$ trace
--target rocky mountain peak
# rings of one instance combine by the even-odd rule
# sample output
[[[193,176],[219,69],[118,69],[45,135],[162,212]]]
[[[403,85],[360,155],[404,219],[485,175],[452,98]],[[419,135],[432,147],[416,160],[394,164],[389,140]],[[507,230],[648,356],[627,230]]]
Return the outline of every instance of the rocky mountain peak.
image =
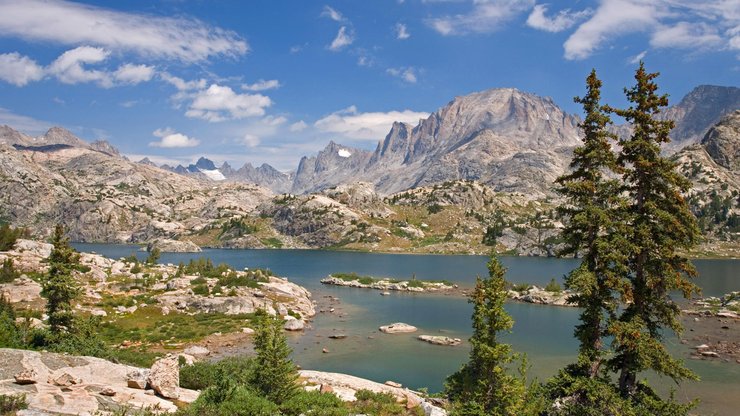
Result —
[[[33,139],[29,136],[18,131],[6,125],[0,125],[0,144],[15,145],[23,145],[21,146],[29,145]]]
[[[702,145],[710,156],[717,164],[734,171],[740,170],[740,108],[724,117],[720,122],[709,130],[702,141]]]
[[[80,139],[68,130],[61,127],[56,126],[51,128],[42,136],[38,138],[39,144],[49,145],[56,144],[61,144],[76,147],[89,147],[88,143]]]
[[[216,170],[217,168],[214,163],[214,162],[204,157],[200,157],[194,166],[199,169],[206,170]]]
[[[112,156],[121,157],[119,150],[107,141],[105,140],[97,140],[91,143],[90,143],[89,147],[93,150],[95,150]]]

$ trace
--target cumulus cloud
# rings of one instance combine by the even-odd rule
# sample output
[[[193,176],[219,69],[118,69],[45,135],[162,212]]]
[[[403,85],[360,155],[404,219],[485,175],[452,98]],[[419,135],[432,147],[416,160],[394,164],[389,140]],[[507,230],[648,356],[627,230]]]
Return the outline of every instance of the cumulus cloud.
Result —
[[[254,117],[263,116],[267,107],[271,106],[272,102],[269,97],[258,94],[239,94],[233,91],[230,87],[213,84],[207,89],[196,92],[193,96],[193,100],[185,114],[187,117],[203,119],[212,122],[217,122],[232,119],[240,119],[248,117]]]
[[[155,73],[154,66],[143,65],[125,64],[119,67],[113,74],[113,78],[120,83],[133,85],[151,80]]]
[[[61,83],[72,84],[91,82],[95,82],[104,87],[111,87],[113,84],[110,75],[103,71],[99,70],[87,69],[84,65],[100,63],[108,58],[110,52],[102,48],[87,46],[82,46],[65,52],[52,62],[48,68],[48,72],[57,78]]]
[[[172,129],[168,127],[164,129],[157,129],[152,134],[160,139],[160,141],[150,142],[148,146],[164,148],[181,148],[194,147],[200,144],[200,141],[194,138],[191,138],[183,134],[176,132]]]
[[[473,9],[467,13],[428,19],[425,21],[430,27],[439,33],[446,36],[451,35],[461,35],[473,33],[490,33],[500,29],[506,23],[521,13],[529,10],[534,4],[534,0],[473,0]]]
[[[564,45],[566,59],[572,60],[577,59],[583,59],[589,56],[609,38],[623,34],[645,31],[657,25],[660,17],[667,11],[657,2],[642,0],[604,0],[592,16],[587,21],[580,25],[577,29],[567,40]]]
[[[30,82],[37,81],[43,78],[44,74],[44,69],[40,66],[32,59],[26,56],[23,56],[16,52],[11,53],[0,54],[0,79],[9,83],[20,87],[24,86]]]
[[[407,83],[412,83],[412,84],[417,82],[417,77],[415,68],[411,67],[403,67],[399,68],[389,68],[385,71],[389,74],[402,80]]]
[[[246,84],[242,85],[242,89],[249,91],[261,91],[280,88],[281,85],[278,80],[264,80],[260,79],[260,80],[252,84]]]
[[[354,40],[354,35],[351,30],[352,29],[348,30],[346,26],[341,26],[335,38],[332,42],[328,47],[331,50],[336,52],[342,50],[343,48],[352,44]]]
[[[238,143],[248,147],[255,147],[259,145],[261,141],[259,137],[255,135],[251,134],[245,134],[242,138],[238,140]]]
[[[190,91],[194,90],[203,89],[206,87],[207,83],[205,79],[186,81],[181,78],[172,75],[166,72],[162,72],[158,74],[162,80],[172,85],[179,91]]]
[[[532,28],[555,33],[568,29],[592,13],[590,9],[574,12],[569,9],[562,10],[552,17],[545,16],[548,10],[547,5],[541,4],[536,4],[528,17],[526,24]]]
[[[299,132],[304,130],[309,126],[302,120],[299,121],[294,123],[290,125],[289,130],[292,132]]]
[[[29,0],[19,1],[1,0],[0,5],[0,35],[13,36],[32,41],[51,42],[66,45],[90,44],[116,50],[130,51],[141,55],[192,62],[202,61],[216,55],[236,56],[245,54],[248,50],[248,44],[234,32],[207,25],[197,20],[178,17],[163,17],[123,12],[99,7],[58,0]]]
[[[327,5],[325,5],[322,11],[321,16],[322,17],[326,17],[332,20],[339,22],[344,21],[344,16],[338,11]]]
[[[395,27],[396,37],[397,39],[402,40],[408,39],[411,36],[407,29],[406,25],[401,23],[397,23]]]
[[[321,131],[329,133],[337,134],[349,139],[362,140],[380,140],[388,133],[393,123],[397,121],[416,124],[421,119],[427,118],[430,114],[423,112],[417,112],[409,110],[400,111],[360,113],[354,105],[333,113],[315,122],[314,126]]]
[[[698,48],[718,46],[722,44],[722,37],[718,34],[717,29],[706,24],[700,23],[679,22],[674,25],[666,26],[662,26],[653,33],[650,42],[651,46],[658,48]]]

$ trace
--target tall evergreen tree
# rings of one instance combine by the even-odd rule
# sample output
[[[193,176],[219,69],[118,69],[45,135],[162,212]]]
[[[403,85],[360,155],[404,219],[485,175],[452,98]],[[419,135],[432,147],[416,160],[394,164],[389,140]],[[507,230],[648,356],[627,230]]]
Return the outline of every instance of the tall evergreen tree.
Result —
[[[475,289],[468,301],[474,304],[473,320],[473,334],[470,339],[471,349],[469,361],[456,373],[447,378],[445,389],[455,408],[455,414],[464,415],[520,415],[526,413],[526,389],[523,377],[518,377],[510,374],[507,367],[520,357],[512,351],[511,346],[500,341],[501,332],[510,331],[513,326],[513,320],[504,309],[504,303],[507,297],[506,283],[504,278],[505,270],[494,255],[488,263],[489,277],[484,279],[478,277]]]
[[[583,144],[574,150],[570,173],[557,179],[558,192],[565,197],[566,203],[557,209],[566,220],[566,225],[562,233],[566,245],[560,255],[580,255],[583,259],[579,267],[571,272],[566,279],[566,287],[577,293],[570,299],[581,308],[580,324],[576,327],[575,335],[580,341],[579,364],[570,370],[591,378],[597,377],[604,356],[603,343],[608,323],[615,315],[618,289],[615,285],[620,272],[624,274],[624,255],[618,248],[622,246],[615,240],[621,237],[619,215],[620,199],[619,182],[614,179],[618,170],[616,157],[609,143],[617,137],[606,129],[612,122],[600,100],[602,83],[593,69],[586,80],[587,91],[584,97],[576,97],[574,101],[582,105],[586,117],[580,125],[584,135]]]
[[[56,334],[70,330],[74,320],[72,303],[79,295],[81,290],[73,276],[73,272],[79,265],[79,254],[69,244],[69,240],[65,235],[63,226],[59,224],[55,227],[51,242],[54,246],[48,259],[49,270],[43,283],[43,294],[47,299],[46,307],[51,333]]]
[[[695,219],[682,195],[690,189],[690,182],[677,173],[674,163],[661,155],[661,144],[669,142],[669,132],[675,126],[673,121],[659,119],[659,114],[668,104],[667,95],[657,95],[656,73],[648,73],[641,62],[635,76],[636,84],[625,92],[631,106],[614,112],[633,126],[633,132],[630,137],[620,141],[621,151],[618,161],[624,169],[623,180],[629,203],[627,210],[629,228],[628,261],[630,272],[626,277],[630,289],[625,293],[628,304],[618,320],[612,323],[610,332],[614,337],[615,356],[611,361],[612,368],[619,372],[619,389],[624,397],[634,396],[640,387],[636,376],[647,369],[677,380],[697,378],[680,360],[673,358],[662,343],[663,332],[667,329],[680,333],[679,308],[669,295],[670,291],[680,291],[687,298],[698,288],[688,279],[696,275],[696,270],[688,259],[678,252],[691,248],[701,236]]]
[[[281,319],[264,314],[259,316],[254,341],[254,347],[257,354],[253,385],[257,386],[263,395],[272,401],[279,404],[284,402],[293,397],[297,392],[298,387],[296,381],[298,377],[297,368],[290,359],[291,349],[288,345],[283,327],[284,323]]]

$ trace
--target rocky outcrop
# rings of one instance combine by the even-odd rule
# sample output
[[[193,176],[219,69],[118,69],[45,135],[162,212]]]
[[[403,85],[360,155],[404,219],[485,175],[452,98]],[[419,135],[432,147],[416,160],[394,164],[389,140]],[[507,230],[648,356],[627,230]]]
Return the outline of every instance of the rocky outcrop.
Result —
[[[394,323],[388,325],[380,326],[379,329],[381,332],[390,334],[405,333],[412,333],[417,331],[416,327],[408,324],[402,323]]]
[[[330,276],[319,281],[323,284],[350,287],[372,289],[384,291],[430,292],[449,291],[459,288],[455,285],[442,282],[412,281],[404,281],[385,279],[374,280],[370,283],[361,283],[359,275],[357,279],[351,280]]]
[[[183,241],[167,239],[157,239],[147,244],[147,251],[151,252],[155,249],[157,249],[161,252],[186,253],[196,253],[202,251],[200,247],[190,241]]]
[[[179,378],[179,370],[178,357],[174,355],[168,355],[167,357],[157,360],[150,369],[147,382],[150,387],[161,396],[168,399],[177,399],[180,397]]]
[[[568,301],[568,299],[574,295],[574,292],[568,290],[556,291],[548,291],[542,288],[535,286],[530,286],[529,288],[521,292],[510,290],[508,293],[508,297],[513,300],[528,303],[545,305],[566,306],[576,307],[577,305]]]
[[[716,125],[709,130],[702,140],[701,144],[713,160],[718,164],[728,169],[735,171],[740,171],[740,108],[723,119]]]
[[[300,370],[300,377],[305,379],[306,389],[317,388],[322,391],[330,391],[344,401],[356,401],[355,395],[358,390],[368,390],[377,393],[387,393],[392,395],[400,402],[406,403],[407,408],[421,407],[425,416],[446,416],[446,411],[435,405],[429,400],[417,392],[404,388],[379,383],[345,374],[324,372],[307,370]]]
[[[459,338],[454,338],[443,336],[419,335],[417,338],[418,340],[430,343],[435,345],[450,346],[459,346],[463,341]]]
[[[134,367],[112,363],[102,359],[23,350],[0,349],[0,394],[26,394],[30,411],[55,414],[90,415],[126,407],[136,408],[155,407],[164,412],[173,412],[177,410],[176,404],[158,395],[148,394],[144,389],[130,388],[128,384],[128,374],[135,371],[144,371]],[[187,403],[194,401],[198,392],[178,388],[180,402]]]

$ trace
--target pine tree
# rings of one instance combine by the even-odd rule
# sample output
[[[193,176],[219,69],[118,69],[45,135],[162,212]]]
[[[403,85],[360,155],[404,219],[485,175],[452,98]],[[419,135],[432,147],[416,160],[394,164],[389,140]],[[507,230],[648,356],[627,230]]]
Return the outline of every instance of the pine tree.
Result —
[[[603,343],[608,323],[614,317],[617,305],[615,282],[619,281],[619,272],[624,273],[624,255],[618,248],[622,246],[615,240],[621,236],[619,216],[620,199],[619,182],[613,178],[618,170],[616,157],[609,143],[617,137],[607,130],[611,120],[600,100],[602,82],[597,78],[596,71],[592,70],[586,80],[588,93],[583,97],[576,97],[574,101],[582,105],[585,113],[585,120],[579,125],[584,132],[583,144],[574,150],[570,173],[557,179],[558,192],[566,198],[566,203],[557,210],[567,220],[562,234],[566,246],[559,255],[579,255],[583,258],[580,266],[571,272],[566,279],[566,287],[577,293],[569,299],[581,308],[580,324],[576,327],[575,336],[580,341],[579,364],[570,369],[591,379],[598,375],[604,356]]]
[[[619,373],[619,389],[624,397],[635,396],[642,384],[637,382],[639,372],[651,370],[661,375],[667,375],[676,381],[697,378],[678,360],[673,358],[662,343],[663,333],[667,328],[680,334],[679,308],[669,295],[670,291],[680,291],[687,298],[698,289],[688,278],[696,275],[696,270],[688,259],[678,252],[691,248],[697,241],[700,235],[695,219],[682,195],[689,190],[690,183],[677,173],[675,164],[661,155],[661,144],[670,142],[669,133],[674,126],[673,121],[659,119],[659,114],[668,104],[667,95],[657,95],[658,86],[654,81],[658,73],[647,73],[641,62],[635,75],[636,85],[624,92],[632,105],[626,109],[613,111],[633,126],[632,136],[619,142],[622,148],[618,161],[624,169],[623,180],[629,201],[627,209],[629,232],[626,247],[629,251],[629,272],[626,276],[630,286],[624,295],[629,303],[617,321],[612,324],[610,330],[614,337],[615,356],[611,361],[612,368]]]
[[[278,404],[285,402],[296,394],[298,388],[296,383],[298,376],[296,367],[290,359],[291,349],[288,345],[283,327],[284,323],[281,319],[264,314],[258,317],[254,341],[254,347],[257,354],[253,385],[257,387],[265,397]]]
[[[506,368],[520,357],[513,352],[510,345],[500,342],[500,334],[513,328],[513,320],[503,307],[507,297],[506,282],[504,278],[505,270],[496,257],[492,257],[488,264],[489,277],[484,279],[478,277],[475,289],[469,301],[475,306],[472,317],[473,325],[473,334],[470,339],[471,349],[469,361],[456,373],[447,378],[445,388],[447,394],[455,408],[455,414],[464,415],[520,415],[526,413],[526,389],[523,376],[519,377],[510,374]]]
[[[50,329],[53,334],[58,334],[63,331],[70,331],[74,319],[72,303],[80,294],[80,289],[72,274],[79,265],[79,255],[69,244],[69,239],[65,236],[63,225],[56,225],[51,242],[54,247],[48,259],[49,270],[43,284],[43,294],[47,299],[46,307]]]

